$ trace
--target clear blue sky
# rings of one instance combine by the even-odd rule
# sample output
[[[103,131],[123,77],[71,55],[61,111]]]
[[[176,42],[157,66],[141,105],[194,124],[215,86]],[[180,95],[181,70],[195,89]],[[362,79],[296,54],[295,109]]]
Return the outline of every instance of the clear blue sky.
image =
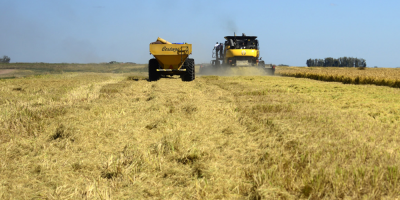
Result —
[[[112,61],[146,63],[152,57],[149,53],[149,43],[161,37],[171,42],[187,42],[193,44],[193,57],[197,63],[209,62],[211,58],[211,51],[215,43],[224,41],[223,37],[234,33],[258,36],[261,48],[260,53],[264,60],[268,63],[304,66],[307,59],[311,58],[340,57],[346,56],[366,59],[368,67],[400,67],[399,55],[400,51],[400,1],[396,0],[375,1],[353,0],[268,0],[261,1],[249,0],[199,0],[195,1],[183,0],[108,1],[104,0],[0,0],[0,56],[6,55],[10,57],[12,62],[70,62],[83,63]]]

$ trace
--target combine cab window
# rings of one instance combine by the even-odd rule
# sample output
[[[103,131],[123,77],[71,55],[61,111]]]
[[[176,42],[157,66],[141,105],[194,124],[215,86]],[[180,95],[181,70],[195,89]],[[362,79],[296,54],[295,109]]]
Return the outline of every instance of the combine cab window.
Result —
[[[258,49],[258,41],[256,40],[237,40],[236,43],[235,47],[233,48],[238,49]]]
[[[253,41],[248,42],[247,48],[250,49],[258,49],[258,41],[257,40],[253,40]]]
[[[226,36],[225,39],[226,39],[225,46],[231,49],[258,49],[259,47],[258,41],[256,36]]]
[[[247,46],[247,42],[244,40],[237,40],[236,48],[239,49],[245,49]]]

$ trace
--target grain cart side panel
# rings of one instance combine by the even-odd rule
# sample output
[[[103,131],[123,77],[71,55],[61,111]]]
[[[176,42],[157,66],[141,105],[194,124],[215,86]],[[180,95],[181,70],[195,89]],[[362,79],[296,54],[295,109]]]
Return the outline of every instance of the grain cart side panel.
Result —
[[[168,69],[179,70],[182,66],[184,62],[187,58],[192,52],[192,44],[150,44],[150,53],[156,58],[160,65],[161,69]]]
[[[156,81],[163,77],[176,75],[180,76],[182,80],[187,82],[195,80],[195,64],[194,60],[188,57],[192,52],[192,45],[185,43],[176,43],[172,44],[163,39],[158,38],[156,42],[151,43],[149,48],[151,53],[155,58],[149,59],[149,81]]]

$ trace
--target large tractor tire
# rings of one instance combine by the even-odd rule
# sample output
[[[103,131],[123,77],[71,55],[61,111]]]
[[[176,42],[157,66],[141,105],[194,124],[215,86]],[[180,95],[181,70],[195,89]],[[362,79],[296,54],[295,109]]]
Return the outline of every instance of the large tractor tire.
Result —
[[[187,58],[183,65],[184,70],[185,68],[186,70],[182,76],[181,75],[182,81],[193,81],[195,78],[195,64],[194,59],[191,59]]]
[[[159,72],[156,70],[159,68],[159,64],[157,60],[153,58],[149,60],[148,70],[149,74],[149,81],[155,81],[159,80],[161,76]]]

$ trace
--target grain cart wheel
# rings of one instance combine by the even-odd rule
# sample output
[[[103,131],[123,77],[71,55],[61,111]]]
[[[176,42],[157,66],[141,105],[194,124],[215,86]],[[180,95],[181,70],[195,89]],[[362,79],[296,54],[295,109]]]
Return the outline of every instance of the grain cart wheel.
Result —
[[[195,66],[194,59],[189,59],[189,58],[184,62],[183,66],[186,70],[182,76],[182,81],[193,81],[195,78]]]
[[[148,70],[149,74],[149,81],[156,81],[160,79],[160,73],[156,70],[159,68],[159,64],[157,60],[153,58],[149,60]]]

